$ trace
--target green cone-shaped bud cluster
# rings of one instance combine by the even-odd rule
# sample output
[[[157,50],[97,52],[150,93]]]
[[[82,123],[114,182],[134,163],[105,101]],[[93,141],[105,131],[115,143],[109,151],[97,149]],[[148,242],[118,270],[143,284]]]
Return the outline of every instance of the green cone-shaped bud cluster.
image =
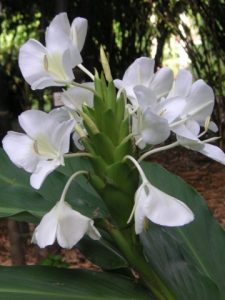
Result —
[[[97,75],[95,81],[95,87],[96,93],[94,97],[94,106],[91,108],[87,106],[83,106],[82,116],[88,135],[83,141],[87,151],[91,153],[94,158],[91,159],[95,173],[91,175],[91,182],[102,197],[108,208],[111,217],[111,221],[120,228],[125,228],[134,203],[134,194],[137,188],[138,182],[138,175],[136,170],[123,161],[124,156],[129,155],[134,155],[135,149],[132,138],[129,137],[130,131],[129,116],[126,109],[126,100],[123,94],[117,99],[115,86],[112,82],[106,83],[103,74],[100,79]]]

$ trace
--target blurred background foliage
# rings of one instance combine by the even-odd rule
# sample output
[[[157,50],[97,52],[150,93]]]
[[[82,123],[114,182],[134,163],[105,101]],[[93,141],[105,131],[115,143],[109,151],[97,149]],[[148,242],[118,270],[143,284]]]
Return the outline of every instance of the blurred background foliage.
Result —
[[[47,110],[52,109],[53,105],[52,93],[58,90],[54,88],[43,91],[32,91],[23,79],[18,66],[18,50],[23,43],[30,38],[36,38],[44,43],[44,36],[45,28],[56,14],[63,11],[68,13],[70,20],[77,16],[88,18],[89,25],[88,34],[83,52],[84,65],[92,71],[94,66],[100,69],[99,62],[99,48],[100,44],[104,45],[109,57],[111,67],[114,78],[122,77],[125,70],[134,59],[141,56],[150,56],[156,60],[156,69],[162,65],[171,67],[176,75],[178,68],[190,68],[196,78],[202,78],[214,89],[216,96],[216,104],[213,116],[219,127],[221,136],[225,139],[225,119],[224,115],[225,107],[225,16],[225,0],[130,0],[41,0],[33,1],[27,0],[0,0],[0,138],[4,136],[7,130],[15,127],[14,123],[19,113],[32,107]],[[75,70],[77,80],[83,80],[82,74]]]

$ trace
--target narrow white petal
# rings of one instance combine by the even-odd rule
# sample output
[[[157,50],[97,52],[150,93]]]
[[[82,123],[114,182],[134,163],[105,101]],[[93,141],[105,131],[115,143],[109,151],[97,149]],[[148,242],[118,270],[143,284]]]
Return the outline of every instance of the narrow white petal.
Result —
[[[101,235],[97,229],[94,225],[94,221],[90,219],[89,220],[89,225],[88,230],[87,232],[88,236],[94,240],[99,240],[101,237]]]
[[[39,160],[39,159],[34,150],[34,143],[32,139],[27,136],[27,135],[15,132],[9,131],[2,141],[3,147],[7,154],[11,160],[16,166],[24,169],[28,172],[32,172],[34,171]]]
[[[225,165],[225,153],[218,147],[217,146],[206,143],[204,146],[199,152],[212,159],[220,163]]]
[[[154,76],[152,81],[149,86],[155,93],[157,96],[157,98],[160,98],[167,95],[169,92],[172,86],[173,80],[173,73],[170,69],[165,67],[158,70]]]
[[[30,183],[33,188],[38,189],[39,189],[46,177],[61,164],[60,158],[59,160],[50,160],[52,161],[45,160],[39,161],[34,172],[33,173],[30,178]]]
[[[78,49],[80,51],[82,50],[85,40],[87,32],[88,23],[86,19],[79,17],[78,17],[74,19],[71,25],[71,34],[72,40],[74,44]]]
[[[188,207],[188,206],[181,201],[161,191],[155,187],[151,186],[148,196],[144,204],[144,210],[147,218],[153,222],[160,225],[167,226],[181,226],[193,221],[194,217],[193,213]]]
[[[57,224],[57,206],[54,206],[48,213],[44,215],[40,223],[36,228],[33,234],[32,241],[30,242],[38,244],[39,247],[42,248],[53,244],[56,238]]]

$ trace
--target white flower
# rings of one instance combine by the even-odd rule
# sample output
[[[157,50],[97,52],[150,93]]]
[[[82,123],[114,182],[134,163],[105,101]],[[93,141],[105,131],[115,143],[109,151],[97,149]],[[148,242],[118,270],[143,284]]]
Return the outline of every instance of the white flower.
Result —
[[[60,122],[53,116],[44,112],[36,110],[29,110],[19,115],[19,121],[20,125],[27,134],[9,131],[3,140],[3,147],[9,157],[15,165],[26,170],[28,172],[32,173],[30,180],[31,186],[38,189],[48,174],[50,173],[60,165],[64,165],[64,160],[63,155],[69,151],[69,145],[70,135],[74,127],[74,120],[69,120],[64,122]]]
[[[138,171],[141,177],[142,183],[137,190],[135,194],[135,199],[134,207],[129,218],[128,223],[130,222],[134,213],[135,226],[135,230],[136,234],[140,234],[143,230],[145,221],[146,218],[155,223],[164,226],[182,226],[194,220],[193,212],[188,208],[188,206],[181,201],[163,192],[157,188],[152,185],[148,180],[144,172],[138,162],[131,156],[128,155],[124,157],[124,160],[130,160],[134,164]]]
[[[80,50],[82,49],[87,29],[87,23],[85,19],[80,18],[74,19],[71,28],[66,13],[61,13],[54,18],[47,29],[45,37],[46,47],[36,40],[32,39],[28,41],[20,48],[19,57],[19,65],[24,78],[31,85],[32,89],[41,89],[50,86],[63,86],[67,83],[69,83],[74,80],[73,68],[82,62],[82,59],[80,55]]]
[[[172,86],[173,80],[173,76],[172,71],[168,68],[160,68],[154,75],[154,60],[147,57],[140,57],[133,62],[128,68],[125,73],[122,80],[117,80],[119,79],[114,80],[115,86],[119,89],[125,89],[127,96],[135,108],[138,104],[133,88],[138,85],[146,87],[152,91],[157,99],[160,99],[161,97],[165,97],[168,93]]]
[[[174,97],[167,100],[164,98],[158,99],[152,90],[143,86],[135,86],[134,91],[138,104],[138,108],[136,114],[132,114],[132,131],[137,141],[137,145],[141,148],[144,148],[146,144],[155,145],[160,143],[164,141],[169,137],[170,133],[170,125],[179,115],[183,109],[185,105],[185,100],[179,97]]]
[[[146,218],[155,223],[164,226],[182,226],[194,220],[194,216],[191,210],[181,201],[161,191],[160,190],[144,180],[136,192],[135,197],[135,210],[134,214],[135,220],[135,230],[136,234],[140,234],[144,228],[145,217]]]
[[[169,94],[166,101],[168,101],[172,97],[179,97],[185,99],[185,105],[178,118],[175,122],[170,125],[171,129],[178,135],[191,139],[197,139],[188,128],[186,125],[186,121],[191,120],[197,124],[194,126],[204,126],[205,122],[211,115],[213,110],[214,104],[214,95],[213,91],[204,81],[200,79],[193,83],[192,82],[192,76],[190,72],[186,70],[180,70],[177,75],[173,88]],[[210,122],[208,128],[214,131],[217,131],[217,126],[212,122]]]
[[[79,242],[82,237],[87,233],[92,239],[97,240],[101,238],[100,234],[94,225],[94,221],[87,217],[72,209],[70,205],[63,201],[59,201],[48,213],[44,215],[40,223],[35,230],[32,238],[32,242],[38,244],[39,247],[43,248],[54,243],[55,239],[62,248],[67,248],[69,249]]]

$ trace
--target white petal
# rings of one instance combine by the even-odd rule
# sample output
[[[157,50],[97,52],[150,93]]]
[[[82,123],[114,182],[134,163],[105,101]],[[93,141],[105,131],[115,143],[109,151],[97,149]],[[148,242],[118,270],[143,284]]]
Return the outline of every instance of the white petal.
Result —
[[[71,120],[70,120],[56,124],[56,126],[49,137],[50,142],[51,144],[56,150],[57,151],[62,154],[66,153],[69,151],[70,139],[70,135],[74,128],[75,122],[72,118]]]
[[[177,135],[177,139],[178,139],[182,138],[191,140],[196,141],[198,140],[198,137],[190,130],[189,129],[185,124],[180,124],[182,125],[179,125],[175,127],[171,127],[171,130]]]
[[[209,124],[208,128],[212,131],[214,132],[218,132],[218,126],[212,121],[210,121]]]
[[[184,98],[176,97],[174,98],[168,98],[160,102],[157,109],[158,109],[158,115],[159,115],[167,120],[169,124],[170,123],[172,122],[179,116],[183,110],[185,106],[186,102]]]
[[[185,124],[187,129],[188,129],[197,137],[199,135],[200,131],[200,126],[198,122],[194,120],[187,120]]]
[[[154,71],[154,60],[147,57],[141,57],[137,59],[128,67],[123,77],[124,87],[130,86],[143,85],[147,86],[153,75]]]
[[[39,189],[46,177],[61,164],[61,160],[50,160],[52,161],[45,160],[41,160],[43,161],[39,161],[34,172],[33,173],[30,178],[30,183],[33,188],[38,189]]]
[[[217,146],[206,143],[204,146],[199,152],[212,159],[220,163],[225,165],[225,153],[218,147]]]
[[[20,125],[27,134],[31,137],[35,139],[41,134],[39,133],[43,134],[47,132],[46,131],[50,133],[51,134],[57,123],[46,113],[42,111],[38,110],[28,110],[20,114],[19,119],[18,117]]]
[[[171,91],[168,96],[169,97],[177,97],[175,96],[187,97],[189,94],[191,89],[192,83],[192,74],[188,71],[184,69],[183,69],[178,72],[178,73],[173,87]]]
[[[74,44],[78,49],[80,51],[82,50],[85,40],[86,37],[88,24],[86,19],[79,17],[78,17],[74,19],[71,25],[71,32],[72,40]]]
[[[154,76],[152,82],[151,82],[149,87],[154,91],[157,96],[157,98],[160,98],[167,95],[172,86],[173,80],[173,75],[172,71],[168,68],[165,67],[158,70]]]
[[[89,237],[95,240],[99,240],[101,237],[101,235],[94,225],[94,221],[90,219],[89,222],[89,227],[87,233]]]
[[[193,119],[194,119],[199,122],[205,122],[206,118],[210,116],[212,113],[214,105],[214,94],[212,89],[202,80],[197,80],[192,86],[191,90],[190,95],[187,100],[187,104],[185,108],[184,109],[183,114],[189,115],[193,115]]]
[[[63,122],[70,120],[72,117],[73,119],[72,112],[72,111],[66,107],[59,107],[57,108],[56,108],[50,111],[49,114],[51,117],[55,118],[56,121],[60,123]]]
[[[43,82],[44,81],[51,79],[44,66],[44,58],[46,54],[46,49],[42,44],[37,41],[33,39],[29,39],[20,49],[19,54],[19,66],[23,76],[27,82],[31,85],[32,85],[32,88],[39,88],[40,82],[38,85],[37,83],[40,79],[41,77]],[[42,87],[46,85],[42,82]]]
[[[116,88],[119,89],[120,89],[124,87],[123,82],[123,81],[119,79],[116,79],[113,81]]]
[[[85,234],[88,230],[89,226],[89,221],[90,219],[76,211],[71,208],[68,204],[64,202],[64,203],[60,204],[60,210],[58,222],[57,239],[58,242],[61,247],[66,248],[71,248],[76,244],[79,242],[79,241]]]
[[[170,133],[170,131],[167,120],[156,115],[152,113],[150,109],[147,109],[144,113],[143,115],[142,122],[141,134],[144,142],[154,145],[158,144],[164,141],[169,137]]]
[[[46,46],[49,52],[54,52],[56,51],[61,53],[65,51],[67,49],[72,46],[72,41],[71,43],[69,35],[70,33],[70,26],[68,18],[66,13],[60,13],[53,19],[48,27],[47,27],[45,36]]]
[[[68,79],[66,80],[71,81],[74,79],[73,68],[77,66],[77,65],[82,63],[82,58],[78,49],[72,46],[70,49],[66,50],[63,54],[62,62],[64,70],[67,75]]]
[[[155,93],[150,89],[146,87],[142,86],[137,86],[134,88],[134,92],[135,94],[139,105],[143,112],[146,108],[150,107],[153,112],[155,111],[155,108],[157,104],[157,99]]]
[[[194,217],[193,213],[188,207],[188,206],[181,201],[161,191],[155,187],[151,186],[149,194],[144,204],[144,210],[147,218],[153,222],[160,225],[167,226],[181,226],[193,221]]]
[[[80,87],[72,87],[74,88],[69,88],[69,89],[63,92],[61,99],[64,105],[72,109],[78,110],[82,109],[82,105],[84,104],[90,107],[94,106],[93,105],[93,100],[94,96],[92,92],[84,88]],[[93,87],[93,83],[84,83],[86,84],[82,84],[85,86]]]
[[[3,147],[9,157],[14,164],[18,167],[23,168],[28,172],[32,172],[34,171],[39,160],[39,159],[34,150],[34,144],[33,140],[28,137],[27,135],[15,132],[9,131],[2,141]]]
[[[48,213],[44,215],[40,223],[36,228],[33,235],[32,240],[31,242],[34,243],[38,244],[39,247],[42,248],[53,244],[56,238],[57,224],[57,206],[54,206]]]

